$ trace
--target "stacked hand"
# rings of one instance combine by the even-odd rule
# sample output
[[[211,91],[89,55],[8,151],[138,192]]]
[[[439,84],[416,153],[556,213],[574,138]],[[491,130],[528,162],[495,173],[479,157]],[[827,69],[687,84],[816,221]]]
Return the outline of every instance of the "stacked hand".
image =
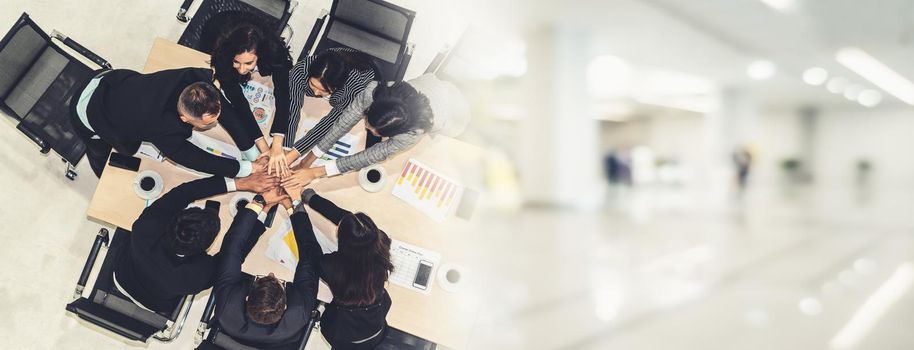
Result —
[[[265,172],[256,172],[246,177],[236,179],[235,182],[236,188],[241,191],[246,191],[260,193],[275,189],[280,185],[280,180],[278,177],[270,175]]]
[[[267,204],[265,209],[267,208],[271,208],[277,204],[282,202],[286,202],[291,203],[291,200],[288,194],[280,187],[276,187],[272,189],[261,193],[264,198]]]
[[[284,150],[283,149],[281,143],[274,142],[268,153],[269,162],[268,167],[268,173],[273,174],[275,170],[276,175],[282,178],[286,177],[290,174]]]
[[[252,174],[263,173],[268,173],[269,158],[264,155],[266,154],[261,154],[257,159],[252,162]]]
[[[297,168],[292,170],[290,175],[281,179],[281,186],[289,193],[300,193],[304,187],[311,183],[317,176],[313,170],[309,168]]]

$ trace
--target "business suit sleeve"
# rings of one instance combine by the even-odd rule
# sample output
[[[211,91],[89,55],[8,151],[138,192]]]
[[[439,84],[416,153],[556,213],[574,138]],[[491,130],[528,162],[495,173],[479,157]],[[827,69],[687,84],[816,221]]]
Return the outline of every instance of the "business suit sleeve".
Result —
[[[300,258],[296,268],[293,283],[293,287],[297,292],[298,295],[302,296],[305,304],[305,310],[309,310],[313,309],[317,296],[319,283],[318,280],[319,262],[322,252],[314,234],[313,228],[307,213],[302,210],[295,212],[291,217],[292,224]]]
[[[352,213],[335,205],[335,204],[315,193],[308,201],[308,205],[313,209],[336,225],[338,225],[344,216],[353,214]]]
[[[219,289],[237,282],[241,279],[241,266],[245,258],[253,246],[248,243],[250,241],[252,232],[258,229],[257,224],[263,225],[257,219],[258,213],[248,208],[243,208],[236,216],[224,237],[216,262],[215,289]],[[257,230],[261,232],[264,230]]]
[[[291,106],[289,84],[291,66],[287,64],[275,66],[272,78],[274,86],[275,107],[274,116],[270,131],[271,134],[279,134],[284,135],[288,134],[290,109]]]
[[[222,87],[222,89],[230,105],[222,107],[227,108],[231,108],[233,112],[234,122],[243,129],[244,135],[249,139],[244,141],[244,146],[240,145],[243,152],[258,139],[263,137],[262,132],[251,110],[250,104],[244,95],[240,84],[232,83]]]
[[[226,181],[223,177],[214,176],[200,179],[184,183],[170,190],[144,210],[137,221],[141,221],[150,216],[165,216],[170,217],[187,207],[187,205],[197,200],[209,197],[227,192]]]
[[[152,142],[164,155],[179,164],[188,168],[214,175],[231,178],[236,177],[241,177],[249,175],[241,173],[242,167],[242,161],[233,160],[208,153],[187,140],[175,135],[170,135],[158,138]],[[249,168],[251,163],[245,161]]]

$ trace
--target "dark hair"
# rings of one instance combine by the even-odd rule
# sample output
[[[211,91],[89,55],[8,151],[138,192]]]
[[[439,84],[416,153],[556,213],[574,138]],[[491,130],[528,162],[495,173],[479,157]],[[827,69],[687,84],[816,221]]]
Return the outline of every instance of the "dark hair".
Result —
[[[245,83],[250,80],[250,74],[239,75],[233,66],[234,57],[239,54],[247,52],[253,52],[259,59],[257,65],[261,75],[267,76],[272,74],[274,69],[289,69],[291,65],[291,59],[281,37],[251,22],[243,22],[242,24],[223,32],[221,37],[217,41],[211,55],[211,64],[215,72],[214,76],[221,84],[240,83]]]
[[[218,90],[212,83],[206,82],[196,82],[184,88],[181,93],[178,100],[178,106],[182,113],[186,113],[189,116],[198,119],[202,118],[204,114],[218,114],[221,110],[220,94]]]
[[[220,229],[220,220],[216,211],[209,209],[203,209],[194,207],[185,209],[179,213],[174,217],[167,233],[164,237],[164,243],[166,248],[174,254],[185,256],[191,256],[204,253],[209,246],[213,243]]]
[[[322,85],[331,92],[338,90],[344,86],[351,72],[354,70],[362,71],[367,70],[374,72],[375,79],[379,78],[375,64],[372,58],[368,55],[359,51],[348,49],[328,49],[316,55],[308,67],[307,74],[308,78],[318,78]]]
[[[268,276],[255,280],[247,296],[246,305],[246,311],[249,318],[254,322],[259,324],[268,325],[273,324],[281,320],[286,307],[286,297],[284,289],[276,277]]]
[[[345,305],[368,305],[373,303],[382,295],[384,283],[393,269],[390,254],[390,248],[391,240],[388,235],[378,228],[369,216],[362,212],[343,216],[338,227],[338,237],[339,249],[337,253],[340,257],[342,282],[329,285],[336,300]]]
[[[391,86],[378,87],[373,94],[373,101],[365,113],[366,121],[382,136],[389,137],[419,129],[427,131],[431,129],[433,122],[433,113],[427,97],[405,82],[398,82]]]

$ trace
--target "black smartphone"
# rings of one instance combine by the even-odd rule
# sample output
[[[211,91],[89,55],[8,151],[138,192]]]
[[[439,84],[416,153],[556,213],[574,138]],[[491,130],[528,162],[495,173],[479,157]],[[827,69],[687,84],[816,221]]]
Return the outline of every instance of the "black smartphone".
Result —
[[[416,275],[413,284],[414,287],[424,290],[428,289],[428,285],[432,268],[432,263],[426,260],[421,260],[419,263]]]
[[[112,166],[127,170],[134,171],[138,171],[140,164],[141,160],[138,158],[132,156],[126,155],[116,152],[112,152],[110,156],[109,163]]]
[[[264,222],[265,227],[271,227],[272,224],[274,220],[279,205],[276,205],[268,212]]]
[[[212,210],[218,213],[220,209],[221,205],[221,203],[217,201],[211,200],[206,200],[205,205],[205,209]]]

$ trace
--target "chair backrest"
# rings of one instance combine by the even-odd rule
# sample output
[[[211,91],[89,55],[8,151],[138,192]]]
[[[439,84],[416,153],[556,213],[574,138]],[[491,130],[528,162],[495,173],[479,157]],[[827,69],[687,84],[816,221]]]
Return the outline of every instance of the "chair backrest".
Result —
[[[20,121],[20,129],[25,128],[45,142],[70,163],[76,164],[85,152],[85,145],[75,133],[70,123],[70,115],[69,102],[76,88],[76,84],[85,80],[92,74],[92,69],[56,45],[48,35],[30,19],[24,12],[11,29],[0,41],[0,107]]]
[[[291,5],[289,0],[204,0],[185,29],[180,38],[178,44],[206,53],[211,53],[216,40],[229,23],[241,15],[250,20],[254,20],[267,28],[273,29],[279,35],[289,20],[289,9]]]
[[[387,81],[401,81],[408,61],[408,38],[415,15],[415,12],[381,0],[334,0],[329,17],[330,18],[321,40],[313,52],[317,53],[332,47],[346,47],[358,50],[375,57],[383,79]]]
[[[192,302],[192,298],[182,298],[177,304],[173,312],[167,313],[158,313],[147,310],[135,304],[116,289],[111,276],[119,254],[127,247],[127,238],[131,233],[118,227],[114,233],[90,294],[88,298],[80,298],[67,305],[66,309],[84,320],[111,331],[130,340],[145,342],[152,336],[169,327],[169,322],[184,322],[178,318],[187,315],[181,313],[186,303]]]
[[[265,349],[263,350],[297,350],[304,349],[313,328],[320,314],[317,310],[312,311],[312,314],[308,324],[303,332],[299,333],[297,341],[284,344],[264,347],[264,346],[235,339],[224,332],[218,322],[218,315],[215,314],[213,306],[216,302],[215,297],[215,293],[211,293],[208,301],[206,310],[201,321],[201,325],[205,324],[209,329],[209,333],[195,350],[221,349],[234,350]],[[254,276],[246,273],[242,273],[242,280],[244,281],[246,288],[250,288],[255,278]],[[292,286],[292,282],[286,282],[285,290],[291,290]]]

